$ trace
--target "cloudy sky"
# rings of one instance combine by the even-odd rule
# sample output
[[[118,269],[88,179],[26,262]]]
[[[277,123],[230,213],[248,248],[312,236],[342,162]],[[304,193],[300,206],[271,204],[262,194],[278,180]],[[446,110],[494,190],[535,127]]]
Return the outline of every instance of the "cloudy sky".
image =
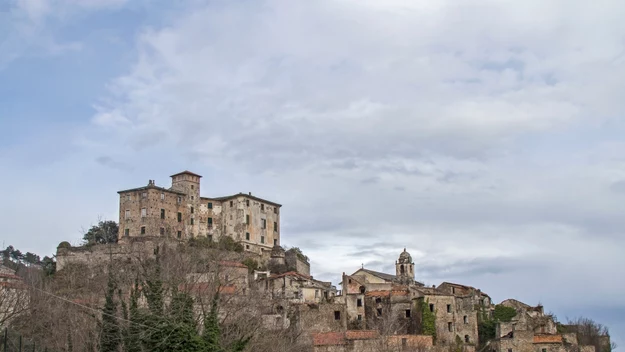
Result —
[[[432,285],[448,280],[480,287],[498,301],[512,297],[534,305],[540,302],[562,320],[584,314],[610,326],[615,342],[625,345],[625,82],[625,5],[621,0],[462,0],[211,0],[170,1],[166,0],[0,0],[0,180],[4,186],[0,212],[3,244],[49,256],[63,239],[78,244],[83,229],[103,218],[117,220],[117,190],[147,184],[148,178],[167,186],[169,174],[186,169],[203,174],[202,195],[211,197],[246,191],[282,204],[283,244],[300,247],[311,257],[314,277],[337,282],[341,272],[353,272],[363,264],[371,269],[394,272],[394,261],[405,245],[414,257],[418,279]]]

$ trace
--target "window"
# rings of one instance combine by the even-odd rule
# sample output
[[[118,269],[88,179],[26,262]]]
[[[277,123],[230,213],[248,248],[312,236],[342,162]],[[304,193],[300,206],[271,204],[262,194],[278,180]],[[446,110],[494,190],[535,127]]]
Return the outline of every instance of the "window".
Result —
[[[145,235],[146,231],[146,230],[145,226],[143,226],[139,229],[141,229],[141,235]]]
[[[340,320],[341,318],[341,312],[339,311],[334,311],[334,316],[335,320]]]
[[[182,235],[181,231],[177,231],[177,238],[180,239],[181,237],[181,233]]]
[[[246,245],[246,248],[248,251],[250,247],[248,246],[250,245]]]
[[[146,208],[142,208],[141,211],[141,217],[146,217],[147,215],[147,210]]]
[[[129,236],[130,230],[129,229],[125,229],[125,233],[124,231],[125,236]]]
[[[447,311],[449,313],[451,313],[451,305],[449,304],[446,305]]]
[[[125,217],[126,219],[130,218],[130,210],[125,210]]]
[[[278,208],[276,207],[274,207],[274,213],[277,214],[278,214]]]
[[[194,212],[194,207],[191,207],[190,210],[191,214],[195,213]]]
[[[191,218],[190,221],[190,225],[194,225],[194,218]]]
[[[277,239],[274,239],[273,245],[276,246],[277,246]]]
[[[362,320],[362,315],[359,314],[357,317],[357,320],[360,321]]]
[[[542,352],[547,352],[547,349],[546,348],[542,348],[541,351]]]
[[[178,196],[177,201],[177,202],[179,205],[182,201],[182,197],[180,196]]]
[[[406,318],[410,318],[411,316],[411,310],[409,309],[407,310],[405,310],[405,316]]]
[[[210,217],[208,219],[207,217],[207,222],[208,228],[212,228],[213,223],[213,219]]]
[[[266,229],[266,219],[262,219],[262,229]]]
[[[147,192],[142,192],[141,197],[143,198],[147,198]]]
[[[276,232],[278,231],[277,224],[277,222],[274,222],[273,225],[274,225],[273,227],[273,231]]]
[[[208,209],[212,209],[213,207],[212,201],[211,203],[210,201],[207,205]]]
[[[161,197],[160,195],[161,200],[165,200],[165,194],[163,193],[161,193]]]
[[[377,316],[382,316],[382,308],[377,308],[376,313],[377,311]]]
[[[510,348],[509,347],[508,352],[512,352],[514,351]]]
[[[434,304],[429,304],[430,312],[434,312]]]
[[[165,235],[165,229],[166,228],[162,227],[160,229],[160,235],[163,236]]]
[[[469,343],[470,342],[470,338],[469,335],[465,335],[464,337],[465,341],[465,343]],[[545,350],[544,348],[542,352],[546,352],[546,348]]]
[[[448,322],[448,331],[451,332],[453,331],[453,324],[452,322]]]
[[[315,298],[318,298],[319,292],[319,290],[315,290]]]
[[[249,232],[246,232],[245,236],[246,238],[246,240],[250,240],[250,236]]]
[[[127,196],[126,194],[126,200],[129,201],[133,198],[132,197],[129,193]]]
[[[246,224],[249,224],[250,223],[250,219],[249,215],[246,215]]]
[[[261,243],[263,243],[264,245],[265,241],[265,237],[263,236],[261,236]]]
[[[206,236],[208,237],[209,242],[212,242],[213,240],[213,236],[211,235]]]
[[[468,316],[465,315],[463,318],[463,320],[464,324],[468,324]]]
[[[452,287],[452,294],[455,294],[455,287]]]
[[[182,213],[180,212],[177,213],[177,218],[178,222],[182,222]]]
[[[230,207],[233,207],[233,202],[231,199],[230,203]]]
[[[377,297],[375,300],[376,303],[381,303],[381,298]]]
[[[362,307],[362,299],[357,299],[357,307]]]
[[[247,198],[246,201],[246,206],[248,206],[249,208],[250,202]]]
[[[266,210],[264,208],[264,204],[261,204],[261,211],[262,211]]]
[[[366,288],[364,286],[360,286],[359,290],[361,294],[364,294],[366,292]]]
[[[191,200],[194,200],[194,196],[191,196]]]
[[[161,219],[165,219],[165,209],[161,209],[160,217]]]
[[[193,190],[194,189],[194,185],[191,185],[191,189]]]

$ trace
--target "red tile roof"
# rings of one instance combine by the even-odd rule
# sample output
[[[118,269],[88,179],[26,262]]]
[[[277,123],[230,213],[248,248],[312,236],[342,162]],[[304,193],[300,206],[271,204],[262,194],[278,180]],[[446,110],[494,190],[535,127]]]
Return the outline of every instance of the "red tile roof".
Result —
[[[345,331],[345,338],[349,340],[356,340],[375,339],[379,337],[379,332],[376,330],[353,330],[349,331]]]
[[[346,344],[344,333],[340,332],[328,332],[324,333],[319,333],[311,334],[313,339],[313,345],[316,346],[342,345]]]
[[[534,335],[533,339],[533,343],[537,344],[542,343],[562,343],[562,336],[560,335]]]
[[[187,170],[180,172],[170,176],[171,177],[172,177],[184,174],[188,174],[194,176],[200,177],[200,178],[203,176],[194,173]]]

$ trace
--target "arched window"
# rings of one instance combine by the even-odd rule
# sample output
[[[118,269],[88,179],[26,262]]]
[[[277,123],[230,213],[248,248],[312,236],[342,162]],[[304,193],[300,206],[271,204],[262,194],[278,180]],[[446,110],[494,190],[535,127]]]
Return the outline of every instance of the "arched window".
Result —
[[[360,288],[360,293],[363,294],[364,294],[366,289],[365,288],[364,286],[360,286],[359,290]]]
[[[404,265],[402,264],[400,267],[400,273],[403,274],[405,273]]]

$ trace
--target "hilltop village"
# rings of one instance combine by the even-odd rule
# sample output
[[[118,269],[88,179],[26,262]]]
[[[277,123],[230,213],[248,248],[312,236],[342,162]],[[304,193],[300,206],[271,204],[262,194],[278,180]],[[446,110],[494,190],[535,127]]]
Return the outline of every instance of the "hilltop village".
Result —
[[[117,243],[75,247],[64,241],[57,249],[57,271],[62,272],[76,266],[95,267],[113,261],[120,272],[127,266],[160,252],[176,250],[183,243],[206,249],[210,255],[205,269],[184,273],[185,283],[178,286],[196,296],[214,288],[232,304],[236,302],[261,318],[263,329],[270,331],[290,331],[301,348],[292,350],[308,350],[318,352],[362,351],[415,351],[558,352],[610,352],[610,342],[608,334],[590,339],[576,325],[561,325],[540,306],[532,306],[510,298],[496,304],[486,292],[465,284],[444,282],[437,286],[426,286],[415,278],[415,264],[407,249],[398,249],[398,258],[389,258],[395,265],[395,273],[381,273],[363,267],[352,273],[343,273],[339,287],[313,278],[308,258],[298,248],[284,250],[280,224],[281,204],[246,193],[215,197],[201,196],[201,176],[188,171],[171,175],[171,187],[158,187],[153,179],[145,186],[119,191],[119,237]]]

